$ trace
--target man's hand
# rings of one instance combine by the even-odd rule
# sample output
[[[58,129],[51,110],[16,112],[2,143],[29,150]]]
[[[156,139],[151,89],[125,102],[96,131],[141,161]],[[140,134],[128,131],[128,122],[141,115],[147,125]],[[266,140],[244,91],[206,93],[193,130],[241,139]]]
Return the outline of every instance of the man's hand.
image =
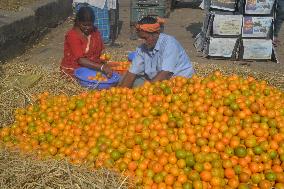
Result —
[[[170,79],[172,77],[173,73],[168,71],[161,71],[150,81],[152,82],[161,81]]]

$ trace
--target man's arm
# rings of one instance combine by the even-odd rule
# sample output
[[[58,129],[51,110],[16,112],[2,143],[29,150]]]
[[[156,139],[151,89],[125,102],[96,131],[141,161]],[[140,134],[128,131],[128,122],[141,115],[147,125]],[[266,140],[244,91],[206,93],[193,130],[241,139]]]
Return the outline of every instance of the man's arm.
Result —
[[[118,85],[121,87],[125,87],[130,88],[132,87],[134,82],[136,78],[136,75],[128,71],[123,78],[120,84]]]
[[[161,71],[150,81],[152,82],[161,81],[170,79],[173,74],[172,72],[166,71]]]
[[[143,75],[145,70],[144,59],[144,58],[141,52],[141,48],[139,46],[136,50],[136,55],[132,62],[131,66],[123,78],[119,85],[119,86],[124,87],[132,88],[136,78],[136,76],[140,74]]]

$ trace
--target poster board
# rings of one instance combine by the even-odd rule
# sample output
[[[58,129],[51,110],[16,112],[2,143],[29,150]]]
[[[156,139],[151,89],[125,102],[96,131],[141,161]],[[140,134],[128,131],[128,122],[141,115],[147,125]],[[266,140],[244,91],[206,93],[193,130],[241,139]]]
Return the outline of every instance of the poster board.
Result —
[[[222,57],[231,58],[233,54],[234,48],[235,50],[236,43],[238,38],[217,38],[211,37],[210,40],[208,51],[208,55],[214,57]]]
[[[273,18],[271,17],[253,17],[247,16],[249,17],[243,17],[243,24],[242,37],[260,37],[264,38],[268,37],[271,30],[272,22]]]
[[[271,14],[275,1],[276,0],[246,0],[245,7],[245,14],[259,14],[264,15]]]
[[[236,0],[211,0],[211,3],[210,7],[212,8],[224,10],[229,11],[235,11],[236,4]]]
[[[213,27],[213,34],[216,35],[240,35],[242,30],[241,31],[242,25],[242,20],[243,16],[241,15],[218,15],[216,14],[214,18]]]
[[[272,55],[272,40],[262,39],[243,39],[243,59],[247,59],[264,60],[270,60]]]

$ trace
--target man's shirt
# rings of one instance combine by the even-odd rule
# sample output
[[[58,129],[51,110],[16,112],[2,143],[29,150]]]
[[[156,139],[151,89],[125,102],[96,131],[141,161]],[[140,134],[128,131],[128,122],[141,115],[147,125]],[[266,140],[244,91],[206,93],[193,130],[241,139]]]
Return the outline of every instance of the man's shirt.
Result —
[[[132,65],[128,72],[139,75],[146,75],[149,79],[153,79],[160,71],[168,71],[173,73],[173,76],[181,76],[189,78],[193,75],[194,71],[193,67],[188,56],[183,48],[180,44],[174,37],[161,33],[155,46],[153,50],[149,50],[143,45],[139,46],[136,50],[136,55],[132,62]]]

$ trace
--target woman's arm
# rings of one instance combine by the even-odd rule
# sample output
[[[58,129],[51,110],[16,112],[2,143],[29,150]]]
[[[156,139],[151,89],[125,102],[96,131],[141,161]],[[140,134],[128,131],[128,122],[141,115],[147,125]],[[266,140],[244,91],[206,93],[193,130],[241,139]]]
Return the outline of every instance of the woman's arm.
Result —
[[[102,64],[97,62],[93,62],[86,58],[79,58],[78,60],[78,64],[79,64],[84,67],[95,69],[103,72],[108,76],[106,77],[110,77],[112,76],[112,72],[113,72],[111,68],[106,64]]]

